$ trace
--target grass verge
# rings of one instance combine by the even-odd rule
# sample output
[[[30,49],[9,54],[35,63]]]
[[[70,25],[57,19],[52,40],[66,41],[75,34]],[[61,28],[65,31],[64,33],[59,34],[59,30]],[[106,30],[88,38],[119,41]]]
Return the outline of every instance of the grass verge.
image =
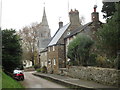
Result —
[[[2,88],[24,88],[20,83],[9,76],[4,73],[3,71],[2,74]]]

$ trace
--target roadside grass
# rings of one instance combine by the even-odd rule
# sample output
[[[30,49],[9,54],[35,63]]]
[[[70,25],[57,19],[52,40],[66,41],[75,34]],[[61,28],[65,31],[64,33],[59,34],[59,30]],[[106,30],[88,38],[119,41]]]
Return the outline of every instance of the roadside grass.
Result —
[[[1,65],[0,68],[0,90],[2,89],[2,74]]]
[[[7,75],[3,72],[1,72],[2,74],[2,88],[25,88],[21,85],[22,84],[18,82],[9,76]]]

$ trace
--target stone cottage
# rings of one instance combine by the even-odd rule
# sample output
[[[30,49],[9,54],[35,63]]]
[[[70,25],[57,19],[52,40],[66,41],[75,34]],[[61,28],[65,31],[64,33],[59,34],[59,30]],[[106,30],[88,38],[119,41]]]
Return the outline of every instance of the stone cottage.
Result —
[[[95,4],[94,8],[94,12],[91,13],[91,20],[93,21],[86,23],[88,24],[82,25],[80,25],[80,27],[76,29],[71,32],[69,32],[71,33],[64,38],[65,45],[66,57],[66,61],[68,61],[71,59],[67,58],[67,56],[68,46],[71,41],[80,33],[83,33],[90,36],[91,38],[91,39],[95,40],[96,38],[95,33],[98,29],[99,28],[100,28],[102,24],[103,23],[99,21],[99,13],[97,12],[96,11],[97,6]]]
[[[48,63],[47,58],[47,48],[46,48],[40,52],[40,60],[41,62],[40,63],[41,67],[46,66],[47,68],[47,61]]]
[[[80,20],[79,18],[79,14],[78,10],[75,9],[74,12],[72,9],[69,13],[69,15],[70,23],[67,24],[63,26],[63,22],[59,22],[59,28],[48,45],[47,49],[48,49],[47,53],[47,57],[48,63],[47,68],[49,73],[59,73],[59,69],[61,68],[65,68],[66,67],[66,63],[65,58],[66,58],[65,53],[65,44],[64,39],[67,35],[71,34],[69,33],[81,26]]]

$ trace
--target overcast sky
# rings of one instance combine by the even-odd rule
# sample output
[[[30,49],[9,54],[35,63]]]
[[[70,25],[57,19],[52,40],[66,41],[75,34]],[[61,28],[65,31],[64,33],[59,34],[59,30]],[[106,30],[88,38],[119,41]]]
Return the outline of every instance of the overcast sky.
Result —
[[[81,17],[82,15],[85,19],[85,20],[84,24],[90,22],[91,20],[91,14],[93,11],[93,7],[96,3],[98,7],[97,10],[99,12],[100,16],[100,21],[102,21],[104,22],[101,11],[102,7],[102,0],[6,0],[2,0],[2,29],[8,28],[8,29],[12,28],[18,30],[24,27],[25,26],[29,26],[30,24],[35,22],[40,23],[42,19],[43,13],[43,7],[45,6],[48,23],[51,30],[52,37],[58,28],[59,17],[61,17],[61,19],[59,20],[63,21],[63,23],[64,25],[68,23],[69,21],[68,14],[68,10],[75,9],[75,8],[79,11],[79,15]],[[68,6],[68,1],[69,1],[69,5]],[[45,5],[44,6],[44,1],[45,3]]]

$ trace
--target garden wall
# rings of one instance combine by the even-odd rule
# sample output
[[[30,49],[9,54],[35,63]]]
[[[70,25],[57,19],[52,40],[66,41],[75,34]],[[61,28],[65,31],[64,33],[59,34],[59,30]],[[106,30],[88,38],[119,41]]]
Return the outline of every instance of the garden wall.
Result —
[[[64,68],[62,71],[63,74],[71,77],[76,78],[87,80],[91,80],[96,82],[108,85],[117,86],[119,85],[120,87],[120,70],[113,69],[107,68],[92,67],[86,67],[78,66],[80,67],[76,66],[71,66],[73,67],[68,67],[70,68],[65,70]]]

